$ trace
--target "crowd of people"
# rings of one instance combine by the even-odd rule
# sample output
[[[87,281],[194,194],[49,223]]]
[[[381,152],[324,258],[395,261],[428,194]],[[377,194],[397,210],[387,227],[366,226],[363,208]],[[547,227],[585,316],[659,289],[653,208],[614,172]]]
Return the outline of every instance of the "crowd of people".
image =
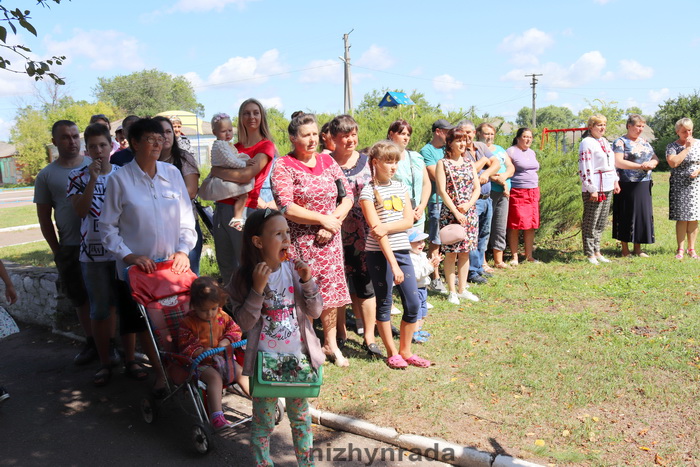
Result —
[[[342,353],[347,338],[346,307],[350,305],[368,357],[384,360],[390,369],[427,368],[433,363],[414,353],[414,344],[428,341],[428,290],[441,294],[452,304],[480,301],[470,284],[485,284],[497,269],[510,269],[524,262],[536,263],[534,239],[540,224],[538,162],[531,128],[519,128],[507,150],[493,143],[497,129],[489,123],[434,121],[431,140],[418,152],[407,149],[414,129],[406,120],[396,120],[387,129],[387,139],[358,150],[360,127],[351,115],[338,115],[320,129],[314,114],[294,113],[288,128],[291,150],[281,157],[271,137],[264,107],[254,98],[241,103],[237,121],[238,142],[232,145],[234,120],[223,112],[212,118],[213,142],[211,175],[200,184],[198,167],[178,118],[127,116],[119,130],[127,143],[112,140],[108,118],[96,114],[84,131],[85,153],[81,152],[81,135],[75,123],[64,119],[54,123],[51,136],[59,157],[37,174],[34,200],[43,235],[52,250],[65,292],[75,306],[87,341],[74,362],[81,365],[100,360],[92,382],[99,387],[109,383],[114,366],[123,362],[126,375],[139,381],[149,377],[148,369],[135,357],[137,335],[152,364],[157,367],[156,350],[125,282],[125,266],[154,271],[157,260],[170,259],[175,274],[191,269],[198,274],[203,238],[192,202],[198,195],[215,203],[212,230],[222,289],[206,281],[208,294],[192,306],[191,326],[216,319],[225,300],[233,319],[214,341],[230,342],[244,330],[249,338],[242,375],[251,376],[258,349],[268,353],[291,352],[303,356],[315,369],[327,358],[341,368],[352,364]],[[613,205],[613,237],[622,243],[621,256],[647,257],[641,246],[655,242],[651,197],[651,173],[660,161],[642,134],[645,123],[640,115],[629,115],[626,134],[611,143],[605,138],[606,117],[592,115],[578,150],[583,207],[582,238],[584,255],[593,266],[612,261],[601,253],[601,236]],[[698,258],[695,249],[700,208],[700,144],[692,136],[693,122],[685,117],[676,124],[678,139],[667,146],[666,158],[671,168],[670,219],[676,221],[677,258]],[[273,402],[254,398],[253,447],[257,462],[268,462]],[[307,401],[287,400],[298,460],[305,466],[311,447]],[[162,397],[168,388],[159,371],[154,371],[153,396]],[[215,400],[211,417],[217,429],[227,424]],[[310,319],[320,318],[323,334],[322,343],[315,337]],[[187,349],[202,349],[195,332],[186,343]],[[217,388],[221,379],[210,371],[202,374]],[[401,325],[394,327],[389,318],[398,311]],[[17,299],[12,288],[8,288],[8,300]],[[375,328],[385,349],[376,345]],[[403,308],[397,311],[394,288]],[[121,339],[121,355],[116,340],[117,328]],[[506,245],[512,255],[505,261]]]

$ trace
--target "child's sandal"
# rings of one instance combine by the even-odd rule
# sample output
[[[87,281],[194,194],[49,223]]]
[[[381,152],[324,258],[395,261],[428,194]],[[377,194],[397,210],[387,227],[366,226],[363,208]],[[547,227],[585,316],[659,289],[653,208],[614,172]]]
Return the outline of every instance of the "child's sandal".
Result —
[[[388,358],[387,359],[387,365],[392,369],[404,369],[408,367],[408,364],[399,353]]]
[[[428,360],[420,357],[415,354],[410,357],[406,359],[405,360],[406,363],[410,365],[422,368],[426,368],[430,367],[432,363]]]
[[[111,378],[112,372],[111,365],[101,365],[98,370],[93,377],[93,383],[95,387],[102,387],[108,384]]]

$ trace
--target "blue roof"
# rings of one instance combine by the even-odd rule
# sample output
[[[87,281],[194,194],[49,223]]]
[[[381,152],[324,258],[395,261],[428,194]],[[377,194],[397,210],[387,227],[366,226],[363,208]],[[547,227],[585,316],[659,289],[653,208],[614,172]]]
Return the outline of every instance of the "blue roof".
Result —
[[[378,105],[381,107],[395,107],[399,105],[415,105],[415,104],[406,93],[398,92],[387,92],[383,98]]]

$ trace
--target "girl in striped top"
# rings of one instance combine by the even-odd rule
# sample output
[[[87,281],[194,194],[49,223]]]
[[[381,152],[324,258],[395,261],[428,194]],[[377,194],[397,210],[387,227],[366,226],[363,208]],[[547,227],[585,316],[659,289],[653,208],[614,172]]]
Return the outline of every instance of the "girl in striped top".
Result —
[[[402,183],[392,179],[402,152],[397,145],[390,141],[380,141],[370,148],[369,153],[372,182],[364,187],[360,196],[360,204],[370,230],[365,247],[367,264],[374,288],[377,304],[377,327],[388,354],[387,363],[390,368],[402,369],[410,365],[426,368],[430,366],[431,362],[416,355],[411,352],[411,340],[416,329],[418,313],[420,305],[416,279],[409,253],[410,245],[406,231],[413,226],[413,213],[407,188]],[[390,317],[393,283],[398,287],[404,310],[400,326],[400,341],[398,351],[392,339]]]

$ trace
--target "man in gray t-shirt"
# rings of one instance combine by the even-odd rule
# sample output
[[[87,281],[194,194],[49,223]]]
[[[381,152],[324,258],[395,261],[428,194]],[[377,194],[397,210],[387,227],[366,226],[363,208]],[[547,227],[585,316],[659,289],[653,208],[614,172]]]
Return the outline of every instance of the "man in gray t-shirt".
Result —
[[[58,158],[42,169],[38,174],[35,181],[34,201],[42,234],[53,252],[56,265],[64,292],[77,309],[78,317],[87,339],[86,345],[75,358],[75,364],[86,364],[97,357],[90,322],[88,297],[83,281],[79,259],[80,239],[80,220],[67,196],[67,190],[70,172],[74,169],[90,164],[93,160],[80,154],[80,133],[75,123],[67,120],[59,120],[52,127],[52,141],[58,151]],[[53,213],[58,231],[57,235],[52,220]]]

